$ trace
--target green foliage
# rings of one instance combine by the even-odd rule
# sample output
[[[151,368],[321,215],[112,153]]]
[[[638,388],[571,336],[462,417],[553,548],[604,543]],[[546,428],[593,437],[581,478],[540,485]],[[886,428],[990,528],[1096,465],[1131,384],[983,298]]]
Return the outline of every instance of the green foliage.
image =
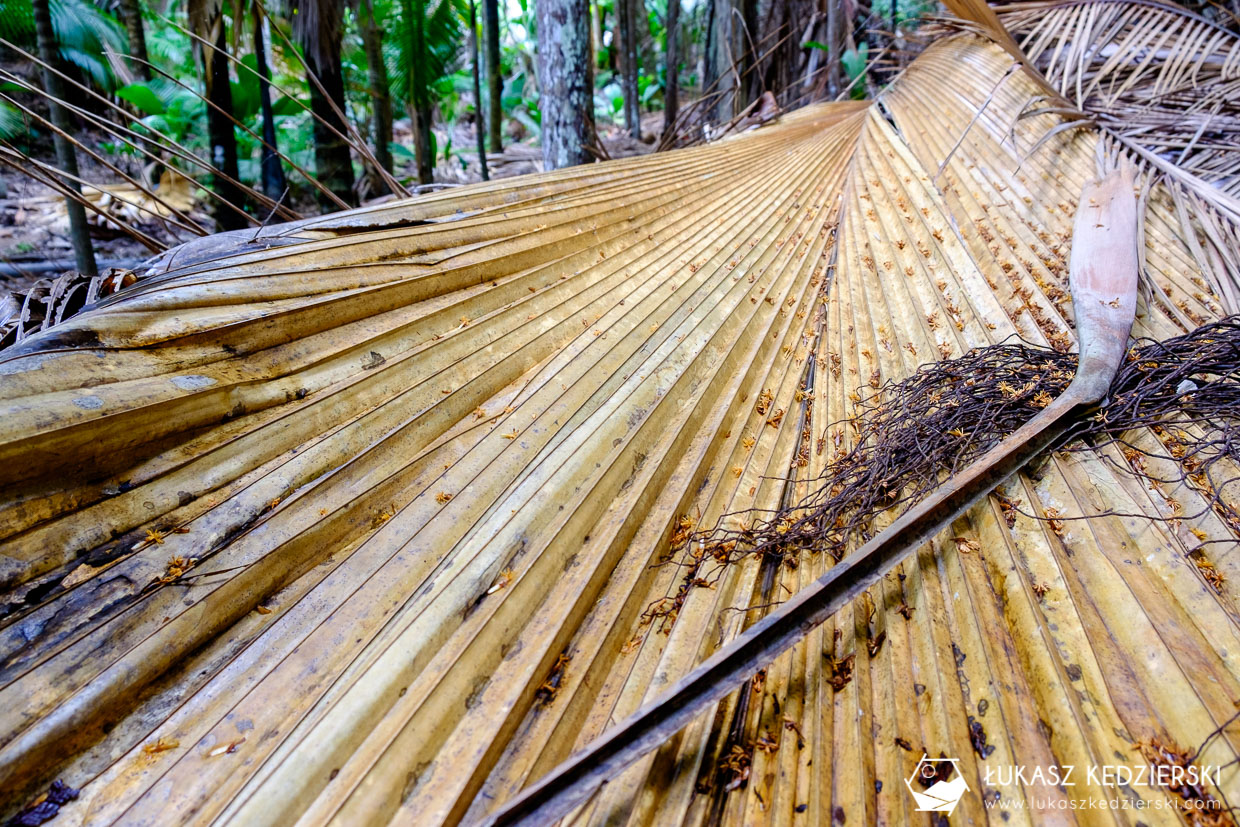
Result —
[[[26,118],[22,112],[2,97],[0,97],[0,140],[7,140],[22,139],[28,137],[28,126]],[[0,83],[0,94],[5,96],[26,91],[23,87],[11,82]]]
[[[415,106],[424,101],[429,104],[436,84],[456,68],[465,33],[464,18],[469,9],[463,0],[400,0],[391,10],[394,14],[385,19],[386,41],[394,47],[396,60],[388,66],[393,91]]]
[[[49,0],[52,22],[62,57],[70,64],[77,67],[102,90],[109,91],[116,86],[117,78],[106,56],[108,51],[121,55],[127,50],[123,31],[117,21],[110,15],[86,0]],[[33,53],[36,47],[33,9],[29,0],[4,0],[0,7],[0,36]]]
[[[866,82],[864,77],[867,71],[869,47],[867,42],[861,41],[856,50],[850,49],[841,56],[841,63],[850,82],[850,94],[853,99],[861,100],[866,98]]]
[[[161,115],[165,112],[166,108],[162,100],[148,84],[140,83],[133,83],[115,91],[117,97],[129,103],[141,112],[147,115]]]
[[[895,0],[897,23],[906,23],[917,20],[937,11],[938,6],[936,0]],[[879,10],[886,1],[887,14],[891,13],[889,0],[880,0],[880,5],[874,10],[881,14]]]
[[[25,120],[17,108],[6,102],[0,100],[0,140],[9,140],[21,136],[26,130]]]
[[[208,153],[203,79],[195,42],[184,29],[189,9],[183,4],[151,3],[146,12],[146,44],[154,69],[150,82],[125,83],[133,77],[122,69],[127,46],[124,30],[106,9],[113,0],[50,0],[54,22],[64,55],[92,85],[122,101],[132,113],[128,126],[158,144],[157,131],[204,159]],[[383,33],[383,54],[400,135],[410,104],[432,113],[436,122],[450,127],[430,136],[435,159],[464,165],[460,135],[450,129],[458,120],[474,114],[471,58],[467,52],[468,0],[369,0]],[[280,151],[296,165],[314,170],[313,120],[307,111],[309,88],[299,47],[290,42],[291,18],[282,15],[287,3],[268,0],[273,110]],[[500,0],[501,100],[505,129],[512,138],[537,139],[541,130],[535,67],[537,22],[534,0]],[[237,129],[240,178],[256,186],[260,178],[261,140],[260,90],[254,46],[250,4],[233,1],[222,5],[229,49],[240,65],[231,66],[232,114],[245,129]],[[372,143],[370,72],[358,22],[359,0],[346,0],[341,58],[348,118],[365,141]],[[644,0],[645,17],[638,20],[642,49],[638,88],[643,111],[662,107],[666,89],[667,0]],[[595,115],[601,124],[622,122],[623,102],[611,39],[616,26],[615,0],[594,0],[591,11],[602,16],[601,36],[595,51]],[[699,80],[693,70],[700,65],[711,4],[702,0],[681,0],[678,37],[681,51],[680,81],[691,96]],[[34,30],[29,0],[0,0],[0,35],[33,50]],[[865,42],[839,57],[855,98],[865,97],[869,48]],[[23,135],[28,127],[19,111],[0,100],[0,139]],[[896,0],[900,19],[911,19],[930,7],[932,0]],[[99,140],[106,151],[144,161],[140,150],[124,143]],[[399,166],[406,167],[415,159],[407,139],[390,147]],[[205,171],[165,152],[165,161],[200,179]],[[828,51],[826,44],[809,40],[803,47]],[[309,188],[300,175],[292,174],[293,187]]]
[[[161,133],[178,142],[193,144],[192,136],[203,131],[205,117],[201,101],[191,92],[167,80],[156,79],[148,83],[134,83],[117,90],[116,96],[130,103],[141,115],[132,129],[152,134]]]

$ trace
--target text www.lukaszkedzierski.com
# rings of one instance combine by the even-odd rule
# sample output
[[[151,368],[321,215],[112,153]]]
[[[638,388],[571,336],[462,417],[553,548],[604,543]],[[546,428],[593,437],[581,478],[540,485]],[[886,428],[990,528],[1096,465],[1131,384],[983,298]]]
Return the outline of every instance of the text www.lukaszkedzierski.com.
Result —
[[[1035,812],[1070,810],[1155,810],[1222,811],[1222,801],[1201,799],[1189,800],[1174,800],[1162,798],[1144,799],[1132,799],[1124,797],[1109,798],[1097,798],[1091,797],[1079,799],[1059,798],[1055,799],[1043,798],[1006,798],[994,795],[985,797],[986,809],[1015,810],[1029,810]]]

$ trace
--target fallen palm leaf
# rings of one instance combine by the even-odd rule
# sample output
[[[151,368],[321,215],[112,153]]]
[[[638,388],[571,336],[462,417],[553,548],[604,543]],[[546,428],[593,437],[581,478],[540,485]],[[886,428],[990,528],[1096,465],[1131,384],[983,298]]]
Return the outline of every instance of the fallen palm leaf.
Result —
[[[574,750],[598,736],[830,568],[831,555],[806,553],[792,566],[749,555],[708,588],[688,589],[666,634],[649,635],[641,616],[656,600],[677,601],[683,571],[660,562],[676,534],[794,505],[854,441],[849,398],[876,372],[893,387],[945,352],[962,355],[1020,334],[1041,351],[1070,352],[1076,338],[1066,273],[1080,191],[1108,150],[1094,127],[1060,131],[1027,153],[1063,116],[1018,117],[1046,87],[1012,69],[1010,53],[971,35],[934,43],[883,92],[882,112],[860,103],[807,108],[722,143],[449,191],[350,212],[193,241],[140,268],[136,282],[0,353],[1,467],[0,782],[12,801],[31,800],[58,773],[83,790],[74,807],[97,822],[477,822]],[[585,806],[582,821],[689,821],[706,806],[732,824],[811,807],[822,820],[902,822],[912,803],[873,782],[908,777],[920,752],[959,756],[971,786],[981,788],[973,716],[995,761],[1077,763],[1130,750],[1134,741],[1197,744],[1227,720],[1240,687],[1227,654],[1240,646],[1233,595],[1240,559],[1220,552],[1237,538],[1205,489],[1150,450],[1138,457],[1165,484],[1155,492],[1115,448],[1052,455],[967,516],[766,669],[761,691],[723,702],[634,765]],[[1151,292],[1139,304],[1136,334],[1163,343],[1226,314],[1215,250],[1228,250],[1234,225],[1222,210],[1202,224],[1193,197],[1144,177],[1142,247]],[[801,728],[805,748],[753,749],[787,717]],[[162,755],[157,778],[141,748],[163,736],[194,747]],[[1231,737],[1213,739],[1198,760],[1223,765],[1235,757]],[[1201,545],[1225,585],[1215,592],[1189,553]],[[176,557],[200,562],[173,582],[157,583]],[[966,795],[957,816],[984,820],[981,798]],[[1159,436],[1143,426],[1123,438],[1145,449]],[[1062,539],[1041,519],[1050,506],[1067,525]],[[477,409],[516,415],[515,426],[474,416]],[[975,537],[980,550],[961,555],[951,537]],[[1182,526],[1118,516],[1173,514]],[[233,757],[206,754],[247,736]],[[1028,801],[1043,790],[1003,789]]]
[[[883,531],[841,561],[826,574],[719,651],[655,701],[562,764],[501,809],[488,825],[549,823],[563,817],[631,763],[668,740],[708,706],[731,693],[737,683],[801,641],[820,624],[865,594],[896,566],[1063,435],[1102,401],[1123,359],[1135,314],[1137,283],[1137,214],[1131,174],[1115,171],[1100,180],[1087,184],[1080,199],[1097,208],[1079,210],[1075,228],[1071,284],[1081,337],[1081,359],[1071,382],[1059,397],[994,446],[938,484]],[[741,533],[741,541],[783,543],[788,534],[782,516],[763,527]],[[855,654],[832,666],[834,690],[841,691],[853,674]],[[795,548],[819,549],[837,524],[817,517],[818,537]],[[817,496],[835,494],[830,482]],[[872,659],[881,646],[870,649]]]

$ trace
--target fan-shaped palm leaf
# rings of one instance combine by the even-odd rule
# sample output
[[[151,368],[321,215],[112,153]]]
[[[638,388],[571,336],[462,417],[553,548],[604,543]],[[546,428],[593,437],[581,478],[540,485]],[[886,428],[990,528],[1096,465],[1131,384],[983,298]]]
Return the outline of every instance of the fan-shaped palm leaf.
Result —
[[[126,41],[123,31],[115,19],[87,0],[51,0],[50,5],[53,27],[63,58],[86,74],[99,88],[109,91],[116,85],[117,79],[109,60],[109,56],[126,52]],[[6,0],[0,13],[0,36],[22,47],[33,47],[35,40],[33,13],[30,0]]]

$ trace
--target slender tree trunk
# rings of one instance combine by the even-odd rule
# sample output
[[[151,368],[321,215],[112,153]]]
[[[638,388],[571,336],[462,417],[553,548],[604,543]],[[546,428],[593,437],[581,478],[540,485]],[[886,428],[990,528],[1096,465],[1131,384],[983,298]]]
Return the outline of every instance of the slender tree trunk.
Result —
[[[222,10],[217,9],[210,20],[203,39],[214,44],[214,48],[202,47],[206,91],[208,123],[208,137],[211,149],[210,159],[213,166],[212,189],[220,199],[215,205],[213,211],[218,230],[235,230],[247,226],[248,222],[241,212],[245,203],[244,194],[236,183],[239,179],[237,145],[232,116],[233,108],[228,62],[225,57],[227,42]]]
[[[263,15],[258,3],[251,6],[254,38],[253,45],[259,79],[260,103],[263,139],[266,145],[261,148],[261,172],[263,193],[269,198],[278,202],[283,196],[287,188],[287,181],[278,150],[270,88],[270,72],[268,64]]]
[[[702,94],[712,94],[716,91],[719,74],[717,55],[718,51],[717,42],[717,28],[715,22],[715,16],[716,4],[715,0],[707,0],[705,12],[704,39],[702,58]]]
[[[126,31],[129,53],[135,60],[127,63],[136,78],[142,81],[150,81],[149,60],[145,37],[140,0],[119,0],[118,12]]]
[[[487,117],[489,148],[491,152],[499,152],[503,150],[502,141],[502,89],[503,85],[499,39],[500,23],[498,7],[498,0],[483,0],[484,58],[487,92],[488,117]]]
[[[374,15],[373,0],[364,0],[359,4],[358,22],[368,66],[368,75],[372,105],[372,127],[375,158],[386,172],[393,173],[393,160],[390,146],[393,139],[393,109],[386,63],[383,52],[383,33]],[[388,186],[380,179],[377,185],[386,191]]]
[[[413,129],[414,147],[419,184],[432,184],[435,159],[431,128],[432,110],[428,85],[429,79],[422,76],[428,63],[425,27],[426,5],[422,0],[405,0],[404,9],[407,18],[410,22],[411,49],[409,111]]]
[[[842,35],[844,11],[842,0],[827,0],[827,35],[826,44],[828,48],[826,58],[829,62],[827,73],[827,89],[829,97],[834,98],[840,93],[843,87],[843,79],[841,59],[843,50],[843,39]]]
[[[717,76],[718,103],[715,108],[715,119],[721,122],[729,120],[737,110],[736,104],[738,97],[738,63],[740,56],[736,47],[735,36],[739,27],[739,21],[735,19],[736,0],[713,0],[714,44],[715,65]]]
[[[603,44],[602,37],[603,25],[602,21],[603,11],[596,0],[591,0],[590,4],[591,20],[591,47],[592,67],[597,70],[599,67],[599,60],[598,56]]]
[[[347,129],[342,116],[345,109],[343,75],[341,56],[343,13],[342,0],[309,0],[317,3],[318,19],[314,31],[303,30],[299,32],[308,70],[317,78],[318,83],[309,82],[311,109],[316,116],[314,126],[316,174],[319,180],[341,200],[354,206],[357,202],[354,186],[355,181],[349,145],[344,136]],[[324,196],[319,196],[320,207],[326,213],[338,207]]]
[[[760,96],[761,88],[761,79],[758,75],[757,58],[757,44],[760,38],[758,21],[759,17],[758,0],[741,0],[741,19],[743,23],[738,33],[737,41],[741,57],[741,70],[740,93],[745,97],[737,103],[738,108],[742,108]]]
[[[586,148],[593,136],[593,76],[589,58],[589,31],[588,0],[536,0],[538,39],[537,51],[544,167],[551,170],[589,162],[593,158]]]
[[[617,15],[619,23],[621,46],[623,51],[622,72],[622,92],[626,127],[634,138],[640,139],[640,104],[638,78],[640,65],[638,59],[637,33],[635,7],[637,0],[616,0]]]
[[[679,63],[680,59],[678,37],[680,0],[668,0],[666,24],[664,114],[664,134],[673,129],[678,114],[679,94]]]
[[[475,5],[474,0],[470,0],[469,7],[469,45],[472,63],[472,75],[475,104],[475,132],[481,176],[484,181],[489,180],[489,173],[487,163],[484,132],[485,128],[485,122],[483,116],[483,103],[481,95],[480,66],[478,36]]]
[[[415,159],[419,184],[429,184],[434,182],[435,150],[431,128],[431,114],[427,111],[423,111],[411,106],[409,112],[413,132]]]
[[[84,206],[79,201],[69,197],[66,201],[70,233],[78,272],[88,276],[97,276],[97,269]],[[42,61],[59,70],[62,64],[52,22],[48,0],[32,0],[38,52]],[[48,68],[43,68],[45,87],[53,98],[50,102],[51,120],[58,130],[70,134],[75,131],[68,114],[56,101],[68,98],[67,85],[60,75]],[[54,136],[58,167],[65,173],[64,184],[71,189],[80,193],[80,186],[77,180],[79,173],[74,146],[58,131]]]

